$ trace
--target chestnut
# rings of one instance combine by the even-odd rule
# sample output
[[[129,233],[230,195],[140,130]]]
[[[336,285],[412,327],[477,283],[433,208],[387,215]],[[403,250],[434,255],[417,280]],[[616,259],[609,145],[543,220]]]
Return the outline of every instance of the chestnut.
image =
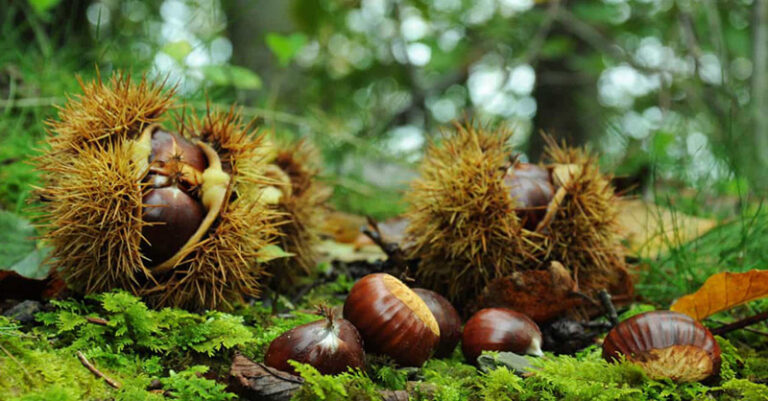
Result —
[[[516,205],[515,211],[523,221],[524,227],[529,230],[534,230],[538,224],[544,217],[546,213],[547,206],[554,196],[554,188],[549,173],[546,169],[534,164],[516,162],[513,166],[508,169],[504,177],[504,184],[509,190],[510,196],[515,199]]]
[[[285,332],[271,342],[265,356],[265,363],[270,367],[296,375],[295,371],[288,361],[293,360],[313,366],[321,373],[332,375],[342,373],[351,368],[364,368],[364,352],[360,335],[354,326],[347,320],[335,317],[333,311],[329,309],[322,309],[324,319],[299,326]]]
[[[177,133],[166,131],[162,129],[157,129],[152,133],[151,142],[151,147],[150,162],[162,163],[164,164],[175,160],[179,162],[184,163],[201,172],[207,167],[207,161],[204,152],[190,141]]]
[[[451,303],[446,298],[435,292],[427,289],[419,288],[412,289],[426,304],[434,316],[438,323],[440,334],[440,339],[435,352],[435,357],[450,357],[461,338],[461,326],[462,322],[458,313]]]
[[[154,266],[167,260],[182,248],[189,238],[193,235],[200,225],[205,215],[205,211],[202,204],[175,185],[151,189],[142,199],[144,205],[142,220],[148,224],[142,227],[142,236],[146,239],[142,243],[141,249],[142,255],[148,259],[147,266]]]
[[[540,329],[530,318],[523,314],[506,308],[486,308],[479,311],[468,320],[465,326],[462,337],[462,349],[465,359],[474,364],[483,351],[504,351],[539,356],[543,355],[541,350],[542,338]]]
[[[395,277],[382,273],[374,273],[361,278],[352,288],[344,304],[344,315],[359,331],[364,341],[365,348],[371,352],[390,356],[401,366],[419,366],[430,357],[440,338],[440,331],[438,323],[427,305],[416,293]]]
[[[721,362],[721,352],[718,344],[709,330],[689,316],[680,313],[668,311],[651,311],[634,316],[620,323],[610,331],[603,343],[603,358],[609,362],[618,360],[620,355],[624,355],[627,360],[640,366],[651,379],[668,378],[680,382],[700,381],[719,373]]]

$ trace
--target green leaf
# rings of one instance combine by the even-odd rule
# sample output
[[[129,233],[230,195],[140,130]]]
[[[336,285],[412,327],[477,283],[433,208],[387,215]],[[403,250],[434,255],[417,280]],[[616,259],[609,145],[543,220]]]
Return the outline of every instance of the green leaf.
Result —
[[[257,258],[257,261],[261,263],[265,263],[275,259],[294,256],[294,254],[287,252],[277,245],[269,245],[259,250]]]
[[[167,44],[163,46],[162,51],[181,63],[184,59],[192,50],[192,46],[189,42],[185,40],[173,42]]]
[[[282,66],[287,66],[305,45],[307,41],[307,37],[303,34],[299,33],[294,33],[290,35],[283,35],[275,33],[269,33],[266,37],[266,44],[275,55]]]
[[[35,238],[36,232],[34,226],[27,220],[15,214],[5,211],[0,211],[0,257],[0,270],[11,270],[22,276],[33,279],[44,279],[49,271],[43,262],[49,252],[49,247],[38,247]]]
[[[212,83],[219,86],[232,86],[239,89],[249,90],[260,89],[262,86],[261,78],[254,72],[244,67],[229,65],[214,65],[203,67],[202,71],[205,77]]]
[[[46,16],[48,11],[59,4],[62,0],[28,0],[28,2],[35,12],[40,16]]]

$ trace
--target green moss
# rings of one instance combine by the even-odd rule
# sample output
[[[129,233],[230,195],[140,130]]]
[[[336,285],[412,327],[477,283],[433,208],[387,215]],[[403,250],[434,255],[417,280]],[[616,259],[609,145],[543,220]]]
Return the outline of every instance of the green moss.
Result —
[[[309,365],[290,361],[294,368],[306,381],[299,391],[294,395],[292,399],[298,401],[340,401],[345,400],[368,401],[377,401],[383,399],[376,390],[376,386],[367,375],[359,371],[354,370],[333,376],[320,374],[316,369]]]

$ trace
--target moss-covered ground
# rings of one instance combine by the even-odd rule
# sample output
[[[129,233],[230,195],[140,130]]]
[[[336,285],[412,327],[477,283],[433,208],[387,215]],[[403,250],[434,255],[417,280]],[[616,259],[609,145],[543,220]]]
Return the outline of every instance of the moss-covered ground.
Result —
[[[21,400],[217,400],[238,399],[227,390],[228,371],[232,356],[237,352],[260,362],[270,341],[287,329],[319,318],[300,305],[292,312],[275,315],[259,302],[241,307],[232,313],[210,312],[199,314],[177,309],[150,310],[140,299],[123,292],[110,292],[77,300],[53,301],[36,314],[34,322],[26,324],[0,316],[0,398],[10,401]],[[599,345],[591,346],[573,356],[557,356],[549,354],[542,358],[530,358],[534,368],[522,377],[503,367],[485,372],[465,363],[458,348],[450,359],[432,359],[419,369],[398,369],[380,357],[371,357],[366,371],[354,371],[338,376],[322,376],[309,366],[297,367],[307,382],[293,399],[307,400],[380,399],[379,389],[401,390],[408,388],[412,399],[462,400],[575,400],[614,399],[621,400],[768,399],[768,342],[763,335],[741,332],[718,340],[724,353],[721,376],[705,383],[679,384],[648,379],[640,369],[628,363],[608,364],[601,358]],[[350,281],[344,278],[313,293],[314,301],[324,292],[328,302],[340,302],[338,295],[348,287]],[[77,357],[79,351],[104,374],[121,385],[115,388],[86,369]],[[654,307],[640,304],[624,312],[624,317]],[[428,383],[413,387],[413,382]]]

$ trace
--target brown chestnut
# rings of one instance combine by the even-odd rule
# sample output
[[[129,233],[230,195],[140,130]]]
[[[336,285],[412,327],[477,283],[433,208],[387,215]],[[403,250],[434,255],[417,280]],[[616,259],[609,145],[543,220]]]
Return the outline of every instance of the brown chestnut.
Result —
[[[522,220],[525,228],[529,230],[534,230],[538,224],[545,216],[547,206],[554,196],[554,189],[549,172],[545,169],[537,165],[528,163],[516,162],[513,166],[508,169],[504,178],[504,184],[509,190],[511,197],[515,199],[516,207],[515,211]]]
[[[287,331],[271,342],[265,356],[265,363],[269,366],[296,375],[295,369],[287,362],[291,360],[312,365],[321,373],[330,375],[342,373],[351,368],[364,368],[364,352],[360,335],[354,326],[347,320],[335,317],[331,309],[323,309],[324,319],[299,326]]]
[[[651,311],[634,316],[622,322],[610,331],[603,343],[603,358],[609,361],[616,361],[623,354],[627,360],[638,365],[653,379],[668,378],[680,382],[699,381],[719,373],[721,362],[721,352],[718,344],[709,330],[689,316],[680,313],[668,311]]]
[[[504,351],[539,356],[543,355],[541,350],[542,338],[539,326],[524,314],[505,308],[486,308],[479,311],[468,320],[465,326],[462,337],[462,349],[465,359],[474,364],[483,351]]]
[[[446,298],[435,292],[427,289],[419,288],[412,289],[426,304],[434,316],[438,323],[440,334],[440,339],[435,352],[435,357],[450,357],[461,338],[461,326],[462,322],[458,313],[451,303]]]
[[[205,155],[200,148],[187,139],[176,133],[166,131],[162,129],[157,129],[152,133],[151,144],[151,153],[149,161],[164,164],[173,161],[184,163],[201,172],[207,167],[207,161]]]
[[[396,278],[388,274],[374,273],[361,278],[352,288],[344,304],[344,315],[359,331],[363,339],[366,350],[390,356],[399,364],[405,366],[420,366],[429,358],[439,341],[440,335],[439,325],[427,305],[417,294]]]
[[[195,232],[201,223],[205,215],[205,211],[202,204],[175,185],[151,189],[143,198],[143,222],[150,223],[142,228],[142,235],[144,239],[141,249],[142,255],[148,259],[147,266],[154,266],[165,261],[178,252],[187,241]]]

